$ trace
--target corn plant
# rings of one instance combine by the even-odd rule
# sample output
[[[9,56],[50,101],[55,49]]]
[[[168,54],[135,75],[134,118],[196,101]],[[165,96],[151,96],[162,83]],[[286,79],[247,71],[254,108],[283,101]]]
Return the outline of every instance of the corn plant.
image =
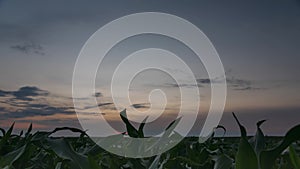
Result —
[[[159,155],[147,158],[128,158],[116,155],[108,152],[93,142],[85,132],[79,129],[68,127],[57,128],[52,131],[44,131],[32,132],[32,125],[29,125],[27,131],[17,134],[13,133],[14,123],[8,130],[0,129],[0,169],[105,169],[128,169],[132,168],[145,169],[175,169],[183,169],[187,168],[196,169],[300,169],[300,160],[299,156],[300,148],[300,125],[295,126],[288,131],[284,137],[277,138],[273,137],[266,137],[261,128],[265,120],[257,122],[257,131],[254,137],[248,137],[246,129],[239,121],[235,114],[233,114],[241,133],[241,137],[215,137],[214,134],[204,143],[199,143],[197,137],[189,137],[185,138],[174,147],[168,151]],[[145,138],[144,129],[147,119],[146,117],[137,129],[129,122],[125,110],[119,114],[127,129],[122,134],[111,137],[119,138],[124,135],[135,138]],[[67,130],[75,133],[79,133],[79,137],[52,137],[52,134],[63,130]],[[162,137],[172,137],[171,133],[181,119],[176,119],[167,127]],[[223,129],[225,134],[226,130],[224,126],[218,126],[215,130]],[[165,142],[158,140],[157,145],[163,145]]]

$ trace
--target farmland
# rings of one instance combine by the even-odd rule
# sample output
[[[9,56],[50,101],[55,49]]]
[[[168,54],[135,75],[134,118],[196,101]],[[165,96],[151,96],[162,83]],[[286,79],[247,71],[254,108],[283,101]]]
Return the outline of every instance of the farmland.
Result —
[[[212,135],[205,143],[199,143],[197,137],[186,137],[177,145],[168,151],[162,154],[147,158],[127,158],[110,153],[101,148],[88,137],[85,132],[75,128],[63,127],[47,132],[38,132],[32,133],[32,125],[29,126],[28,130],[17,134],[13,134],[13,125],[6,131],[1,129],[2,135],[0,138],[0,168],[11,169],[39,169],[43,168],[56,169],[64,168],[77,169],[97,169],[110,168],[115,169],[124,168],[153,168],[151,169],[159,168],[182,169],[186,168],[199,169],[271,169],[299,169],[300,161],[299,155],[300,151],[300,125],[294,127],[288,131],[284,137],[265,137],[260,127],[265,121],[259,121],[257,124],[257,132],[255,136],[251,137],[247,136],[246,129],[239,123],[238,118],[234,115],[242,133],[240,137],[215,137]],[[123,120],[127,128],[127,134],[131,137],[141,138],[144,137],[142,131],[144,124],[137,130],[131,126],[130,122],[123,115]],[[52,137],[52,134],[64,130],[68,130],[75,133],[79,133],[80,137]],[[225,127],[219,126],[216,130],[222,130],[226,131]],[[176,121],[169,126],[170,127],[176,125]]]

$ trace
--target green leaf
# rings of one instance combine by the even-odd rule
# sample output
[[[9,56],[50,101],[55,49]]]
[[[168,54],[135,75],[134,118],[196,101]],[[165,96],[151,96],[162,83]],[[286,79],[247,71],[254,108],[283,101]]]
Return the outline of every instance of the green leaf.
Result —
[[[161,145],[167,145],[165,144],[171,141],[171,140],[175,142],[174,143],[182,138],[183,137],[176,132],[174,130],[178,124],[181,119],[181,117],[180,117],[170,123],[165,130],[165,131],[162,136],[158,138],[156,142],[150,146],[146,148],[146,151],[150,151],[154,148],[158,148]],[[173,131],[174,133],[172,136]]]
[[[5,135],[3,135],[2,139],[0,141],[0,155],[3,154],[3,149],[7,148],[5,146],[5,145],[11,136],[11,134],[13,130],[15,122],[14,122],[6,133],[4,131]]]
[[[4,136],[6,132],[5,131],[4,129],[0,128],[1,133],[2,131],[2,136]]]
[[[80,129],[71,127],[58,127],[60,128],[55,128],[51,133],[50,131],[50,135],[59,131],[69,130],[75,133],[80,133],[87,136],[86,132]]]
[[[145,125],[148,118],[148,115],[142,122],[139,127],[138,132],[139,138],[144,138],[144,134],[143,130]]]
[[[257,157],[255,153],[255,152],[250,144],[247,139],[243,138],[241,138],[238,148],[238,151],[236,157],[236,165],[235,163],[236,169],[258,169],[258,162]]]
[[[25,132],[25,137],[28,137],[30,134],[32,130],[32,123],[31,123],[26,133]]]
[[[47,142],[51,148],[60,158],[65,159],[71,160],[75,167],[76,166],[81,169],[89,169],[90,167],[88,162],[88,158],[84,155],[75,152],[69,143],[63,139],[47,139]]]
[[[155,158],[149,167],[149,169],[158,169],[159,167],[159,163],[161,156],[162,155],[159,155],[155,157]]]
[[[218,127],[214,127],[213,132],[212,130],[211,134],[206,137],[199,137],[199,143],[204,143],[206,141],[210,141],[214,138],[215,134],[218,129],[222,129],[223,131],[223,136],[221,137],[224,137],[227,131],[225,127],[221,125],[216,126]]]
[[[0,167],[12,166],[14,162],[18,160],[24,153],[27,145],[26,144],[20,148],[5,155],[1,157],[0,158]]]
[[[58,162],[56,165],[55,169],[61,169],[62,165],[62,162]]]
[[[174,130],[180,121],[182,117],[180,117],[170,123],[165,130],[165,131],[162,137],[169,137],[170,135]]]
[[[46,139],[51,133],[52,132],[47,132],[37,131],[39,132],[34,133],[31,139],[31,141],[34,141],[32,142],[36,141],[40,141]]]
[[[13,123],[7,132],[5,136],[8,137],[10,137],[14,127],[15,123],[14,121]]]
[[[231,158],[224,154],[223,154],[216,156],[214,159],[215,162],[214,169],[231,169],[233,166],[233,160]]]
[[[240,129],[242,139],[243,138],[247,138],[247,133],[245,127],[242,125],[241,124],[238,119],[236,115],[233,113],[232,113]]]
[[[258,162],[256,154],[252,147],[248,141],[247,137],[247,133],[245,127],[241,125],[241,124],[233,112],[233,115],[236,121],[239,126],[241,134],[241,137],[240,142],[238,147],[238,151],[236,155],[235,165],[236,169],[258,169]]]
[[[102,168],[93,157],[89,155],[88,158],[89,164],[92,169],[101,169]]]
[[[287,132],[281,144],[274,148],[270,150],[265,150],[260,153],[260,157],[259,158],[261,169],[270,169],[274,165],[275,161],[282,152],[295,141],[300,140],[300,125],[298,125],[294,127]]]
[[[225,127],[221,125],[217,125],[219,126],[215,127],[214,132],[214,134],[217,129],[222,129],[223,131],[223,136],[221,137],[224,137],[227,131]]]
[[[23,133],[23,131],[22,129],[19,135],[19,137],[22,137]]]
[[[126,126],[127,132],[130,137],[137,138],[139,137],[139,133],[138,130],[136,130],[134,126],[130,123],[127,117],[126,110],[125,108],[121,113],[120,111],[120,116],[122,120],[125,124]]]
[[[176,159],[172,159],[178,161],[183,162],[191,166],[197,167],[201,167],[204,165],[199,163],[199,162],[194,161],[189,158],[181,156],[177,156],[177,157],[174,158]]]
[[[254,149],[257,155],[258,157],[260,153],[260,152],[265,149],[266,144],[265,141],[265,137],[260,127],[266,120],[262,120],[258,122],[257,123],[257,129],[256,134],[254,138]]]
[[[292,145],[290,146],[289,147],[289,153],[291,161],[295,168],[296,169],[300,169],[300,158],[297,154],[295,150]]]

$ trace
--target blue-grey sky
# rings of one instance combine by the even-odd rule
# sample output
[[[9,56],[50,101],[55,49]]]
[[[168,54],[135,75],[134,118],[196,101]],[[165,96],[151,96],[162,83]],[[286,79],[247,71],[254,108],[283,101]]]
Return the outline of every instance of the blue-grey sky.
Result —
[[[79,126],[74,113],[71,95],[72,81],[72,75],[76,59],[83,45],[94,32],[107,23],[122,16],[139,12],[160,12],[169,13],[183,18],[194,24],[202,30],[212,42],[219,54],[227,75],[228,93],[224,116],[221,122],[233,135],[238,131],[229,112],[236,112],[252,133],[255,128],[255,121],[262,119],[269,119],[264,128],[268,134],[283,134],[290,127],[300,122],[300,68],[300,56],[299,52],[300,38],[300,0],[279,1],[275,0],[237,1],[198,1],[162,0],[144,1],[138,0],[114,1],[81,1],[77,0],[25,1],[3,0],[0,3],[0,59],[0,127],[6,127],[15,120],[19,129],[26,127],[28,123],[33,122],[37,128],[49,129],[58,126]],[[136,50],[148,47],[159,47],[172,51],[177,54],[190,66],[198,80],[198,86],[203,104],[202,110],[206,112],[210,97],[209,83],[205,69],[189,49],[176,40],[165,37],[153,35],[144,35],[129,38],[116,46],[108,55],[104,62],[103,66],[99,68],[96,83],[99,103],[102,111],[116,128],[123,130],[118,124],[118,115],[110,98],[109,79],[113,69],[125,56]],[[150,71],[137,77],[131,87],[133,106],[138,109],[146,109],[150,106],[147,100],[147,93],[157,86],[165,90],[170,99],[168,103],[171,108],[166,110],[166,114],[157,123],[149,126],[163,128],[167,124],[166,119],[178,109],[178,91],[173,79],[166,75],[158,72]]]

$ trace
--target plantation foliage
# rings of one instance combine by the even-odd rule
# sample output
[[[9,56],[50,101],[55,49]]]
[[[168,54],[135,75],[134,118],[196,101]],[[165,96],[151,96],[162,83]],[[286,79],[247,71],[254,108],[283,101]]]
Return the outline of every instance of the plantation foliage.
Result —
[[[30,125],[27,131],[18,135],[13,134],[14,123],[7,131],[0,128],[2,135],[0,138],[0,169],[107,169],[118,169],[122,168],[143,169],[183,169],[187,168],[196,169],[300,169],[300,160],[299,156],[300,148],[300,124],[289,130],[284,137],[266,137],[260,127],[266,121],[264,120],[257,122],[257,131],[255,137],[248,137],[245,127],[239,121],[237,117],[233,114],[240,129],[241,137],[237,138],[221,137],[211,137],[204,143],[200,144],[197,137],[188,137],[184,139],[172,149],[162,154],[148,158],[126,158],[112,154],[106,151],[93,142],[84,131],[74,128],[67,127],[57,128],[50,132],[38,132],[32,133],[32,125]],[[131,125],[126,115],[126,109],[120,113],[122,119],[126,126],[127,132],[122,133],[131,137],[140,138],[144,138],[143,127],[144,129],[146,119],[143,121],[138,129]],[[50,137],[52,134],[63,130],[68,130],[72,132],[79,133],[81,137],[65,138]],[[168,126],[165,130],[175,127],[179,119],[177,119]],[[226,131],[224,127],[219,126],[215,129],[221,128]],[[168,136],[173,134],[168,132]]]

